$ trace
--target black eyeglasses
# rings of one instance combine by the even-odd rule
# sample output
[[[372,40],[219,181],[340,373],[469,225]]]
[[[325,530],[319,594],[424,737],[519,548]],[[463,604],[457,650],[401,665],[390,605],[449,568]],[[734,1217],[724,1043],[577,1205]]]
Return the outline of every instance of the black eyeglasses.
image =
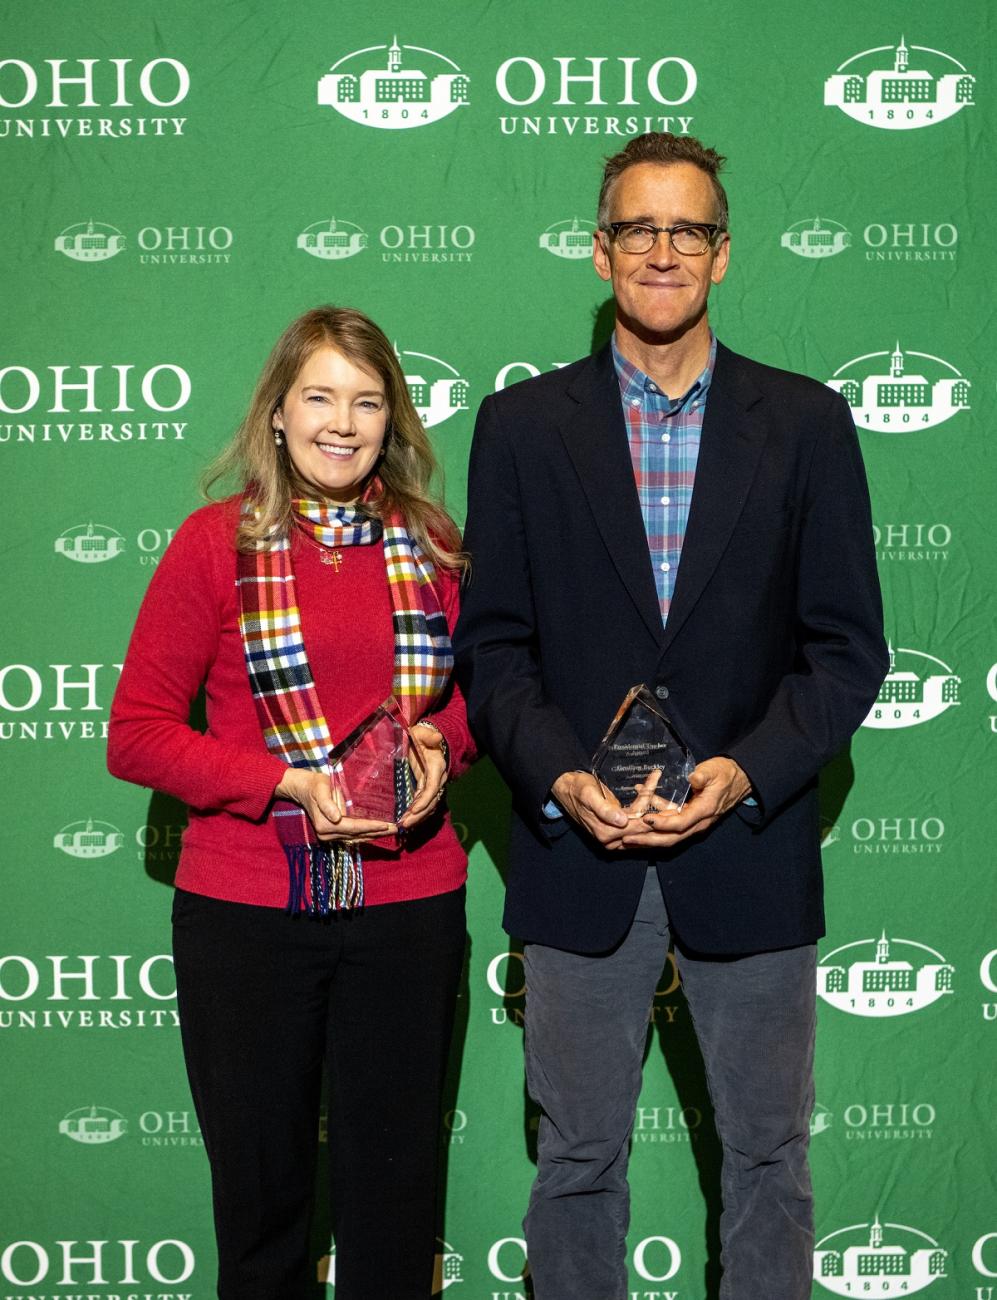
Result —
[[[693,256],[706,254],[716,235],[723,230],[718,224],[702,223],[684,223],[662,228],[641,222],[613,222],[603,228],[611,236],[622,251],[633,254],[643,254],[651,250],[660,234],[667,233],[674,251],[682,255]]]

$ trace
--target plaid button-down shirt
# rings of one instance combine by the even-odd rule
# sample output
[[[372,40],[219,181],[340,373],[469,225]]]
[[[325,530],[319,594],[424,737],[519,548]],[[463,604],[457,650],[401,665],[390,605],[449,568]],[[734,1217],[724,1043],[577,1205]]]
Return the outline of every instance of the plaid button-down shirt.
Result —
[[[611,348],[619,383],[634,474],[652,562],[663,623],[667,621],[688,520],[698,458],[704,414],[716,356],[716,339],[712,334],[707,366],[684,395],[672,401],[650,378],[625,359],[618,350],[614,334]]]

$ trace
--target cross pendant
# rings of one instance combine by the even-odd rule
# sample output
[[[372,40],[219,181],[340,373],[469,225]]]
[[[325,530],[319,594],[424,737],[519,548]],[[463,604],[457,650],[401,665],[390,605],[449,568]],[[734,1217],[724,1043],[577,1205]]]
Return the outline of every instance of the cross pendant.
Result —
[[[331,551],[323,551],[320,556],[321,562],[325,565],[332,566],[337,574],[341,566],[343,559],[341,552],[336,549]]]

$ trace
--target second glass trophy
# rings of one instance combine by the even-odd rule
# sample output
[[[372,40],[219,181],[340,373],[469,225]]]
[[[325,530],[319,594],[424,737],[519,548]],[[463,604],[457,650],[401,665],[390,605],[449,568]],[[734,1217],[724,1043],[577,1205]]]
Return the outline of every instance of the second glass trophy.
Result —
[[[661,772],[652,794],[681,808],[690,790],[688,778],[695,766],[695,760],[646,684],[635,686],[629,691],[592,759],[592,772],[634,818],[648,811],[649,801],[637,797],[653,771]]]

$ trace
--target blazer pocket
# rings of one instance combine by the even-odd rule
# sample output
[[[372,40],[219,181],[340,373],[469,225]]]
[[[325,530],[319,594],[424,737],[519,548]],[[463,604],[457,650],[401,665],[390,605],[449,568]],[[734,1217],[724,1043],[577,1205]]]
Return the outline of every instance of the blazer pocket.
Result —
[[[747,507],[738,520],[733,536],[734,540],[739,536],[749,536],[762,540],[766,537],[775,537],[785,534],[794,524],[794,512],[790,509],[771,510],[753,509]]]

